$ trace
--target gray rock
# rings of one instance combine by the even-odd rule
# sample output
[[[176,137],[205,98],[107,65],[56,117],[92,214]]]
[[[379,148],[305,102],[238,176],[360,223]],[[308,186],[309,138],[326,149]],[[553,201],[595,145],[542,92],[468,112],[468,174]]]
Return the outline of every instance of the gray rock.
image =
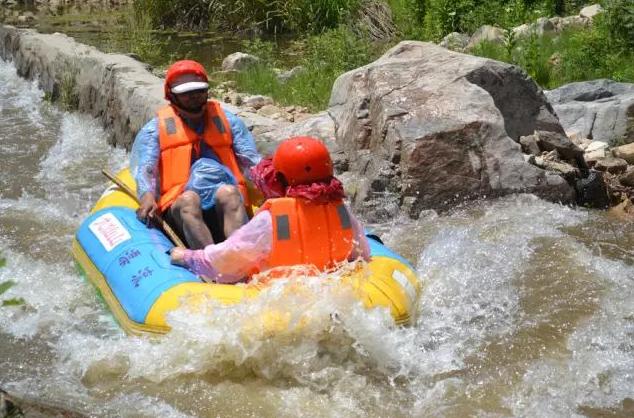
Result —
[[[277,127],[259,135],[258,140],[263,143],[262,149],[271,152],[277,145],[281,141],[294,136],[304,135],[316,137],[324,141],[332,154],[341,152],[338,148],[335,138],[335,125],[333,120],[327,112],[322,112],[295,123]]]
[[[619,177],[619,182],[625,186],[632,187],[634,187],[634,166],[629,166],[631,167],[628,167],[625,173],[620,176]]]
[[[617,139],[623,139],[627,142],[634,142],[634,84],[620,83],[603,79],[584,82],[571,83],[554,90],[545,92],[548,99],[552,104],[564,128],[570,132],[578,132],[581,136],[610,143]]]
[[[600,171],[606,171],[612,174],[617,174],[625,172],[628,166],[627,162],[620,158],[609,157],[596,161],[595,168]]]
[[[470,38],[468,43],[465,48],[465,50],[470,50],[483,41],[487,41],[498,44],[503,44],[505,37],[505,33],[504,29],[497,27],[489,25],[484,25],[477,29],[474,33]]]
[[[602,172],[601,172],[592,169],[587,177],[577,180],[575,186],[577,193],[577,203],[580,205],[589,207],[602,209],[607,208],[610,204],[610,199],[608,193],[607,186]]]
[[[600,4],[592,4],[594,5],[587,6],[581,9],[579,16],[583,18],[587,18],[592,19],[599,14],[603,12],[603,9]]]
[[[557,28],[557,31],[562,31],[569,28],[581,28],[588,27],[591,23],[591,19],[586,17],[576,16],[566,16],[568,17],[563,17],[558,21],[559,25]]]
[[[600,141],[593,141],[585,148],[585,152],[592,152],[598,150],[604,150],[608,148],[608,144],[606,142]]]
[[[530,135],[536,130],[564,132],[540,89],[517,67],[477,57],[456,53],[429,43],[406,41],[395,46],[375,62],[340,76],[333,86],[329,110],[335,122],[338,144],[350,161],[350,168],[361,180],[352,201],[359,208],[374,209],[368,206],[401,204],[405,197],[414,197],[410,215],[415,217],[422,209],[441,209],[451,207],[455,201],[484,196],[496,196],[518,192],[531,192],[556,201],[570,201],[574,199],[574,191],[562,177],[548,173],[525,162],[518,143],[520,136]]]
[[[296,66],[291,69],[287,71],[280,72],[277,76],[277,78],[281,83],[285,83],[306,71],[305,67],[301,66]]]
[[[522,136],[519,141],[522,147],[524,153],[536,156],[540,155],[541,151],[538,145],[537,140],[535,135],[529,135],[527,136]]]
[[[546,34],[554,33],[556,30],[555,24],[547,18],[543,17],[538,19],[534,22],[530,24],[524,24],[512,29],[515,36],[518,39],[526,38],[532,35],[538,36],[542,36]]]
[[[598,149],[593,151],[587,152],[584,153],[584,158],[587,163],[592,163],[602,159],[606,157],[606,153],[605,149]]]
[[[225,57],[222,63],[222,71],[243,71],[256,65],[261,61],[258,57],[248,54],[240,52],[236,52]]]
[[[623,159],[630,164],[634,164],[634,142],[629,144],[623,145],[612,149],[612,152],[615,157]]]
[[[566,160],[576,161],[583,155],[584,151],[576,145],[566,136],[558,132],[546,131],[536,131],[535,134],[537,144],[542,151],[550,151],[554,150]]]
[[[444,37],[439,44],[439,46],[452,50],[462,52],[469,42],[470,38],[468,35],[456,32],[452,32]]]
[[[271,105],[274,103],[272,98],[267,96],[259,95],[254,95],[246,98],[244,101],[244,106],[252,107],[257,110],[267,105]]]

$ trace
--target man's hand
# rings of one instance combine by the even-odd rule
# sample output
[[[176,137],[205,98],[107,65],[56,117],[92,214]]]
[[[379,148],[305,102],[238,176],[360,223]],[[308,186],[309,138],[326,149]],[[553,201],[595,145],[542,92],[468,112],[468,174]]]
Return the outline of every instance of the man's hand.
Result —
[[[136,213],[139,220],[147,224],[151,222],[155,222],[157,220],[158,210],[158,206],[155,198],[153,193],[147,192],[140,198],[140,207],[137,209]]]

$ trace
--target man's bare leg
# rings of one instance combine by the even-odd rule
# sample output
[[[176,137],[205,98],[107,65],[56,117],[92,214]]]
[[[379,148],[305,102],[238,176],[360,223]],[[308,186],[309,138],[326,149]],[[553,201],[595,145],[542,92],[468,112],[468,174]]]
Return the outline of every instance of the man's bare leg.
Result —
[[[209,229],[206,225],[203,218],[203,213],[200,204],[200,198],[197,193],[190,191],[185,191],[179,196],[169,209],[171,215],[174,220],[182,230],[186,240],[191,249],[201,249],[210,244],[214,243],[212,235]]]
[[[239,189],[237,187],[230,185],[223,185],[217,190],[215,195],[216,205],[216,211],[220,221],[223,226],[223,231],[226,239],[235,231],[238,229],[248,221],[248,219]]]

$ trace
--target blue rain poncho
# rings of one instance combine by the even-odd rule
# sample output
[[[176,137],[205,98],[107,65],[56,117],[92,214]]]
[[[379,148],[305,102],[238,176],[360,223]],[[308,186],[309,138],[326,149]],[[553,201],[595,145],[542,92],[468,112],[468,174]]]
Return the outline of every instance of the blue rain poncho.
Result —
[[[155,116],[137,134],[132,148],[130,160],[130,168],[137,185],[137,192],[139,199],[147,192],[152,192],[158,201],[160,194],[160,176],[158,165],[160,151],[158,125],[158,120]],[[202,209],[207,210],[215,205],[215,194],[219,187],[226,184],[236,185],[237,181],[229,169],[220,163],[219,159],[211,148],[202,141],[201,145],[200,158],[192,162],[189,180],[185,189],[194,191],[200,196]],[[224,110],[226,116],[230,126],[233,138],[233,148],[239,166],[244,175],[248,178],[248,169],[260,161],[261,157],[257,150],[253,136],[242,120],[232,113]],[[190,125],[197,133],[202,134],[204,129],[202,125],[197,127]]]

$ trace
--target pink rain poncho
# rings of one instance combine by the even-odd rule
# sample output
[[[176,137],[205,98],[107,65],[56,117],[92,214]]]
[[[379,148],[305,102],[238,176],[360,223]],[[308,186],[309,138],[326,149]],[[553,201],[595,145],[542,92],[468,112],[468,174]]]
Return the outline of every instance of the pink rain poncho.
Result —
[[[268,210],[262,210],[252,219],[235,232],[225,242],[210,245],[201,250],[186,250],[184,254],[184,265],[195,273],[219,283],[235,283],[245,278],[255,269],[262,271],[268,268],[266,263],[272,249],[273,235],[272,218]],[[267,198],[283,197],[299,197],[318,202],[326,202],[344,197],[343,187],[339,181],[333,177],[329,181],[305,185],[301,185],[284,188],[277,178],[273,169],[271,159],[267,158],[253,168],[251,174],[257,186]],[[349,262],[358,258],[369,260],[370,254],[369,245],[359,222],[346,207],[350,216],[353,232],[353,248],[349,258]]]

